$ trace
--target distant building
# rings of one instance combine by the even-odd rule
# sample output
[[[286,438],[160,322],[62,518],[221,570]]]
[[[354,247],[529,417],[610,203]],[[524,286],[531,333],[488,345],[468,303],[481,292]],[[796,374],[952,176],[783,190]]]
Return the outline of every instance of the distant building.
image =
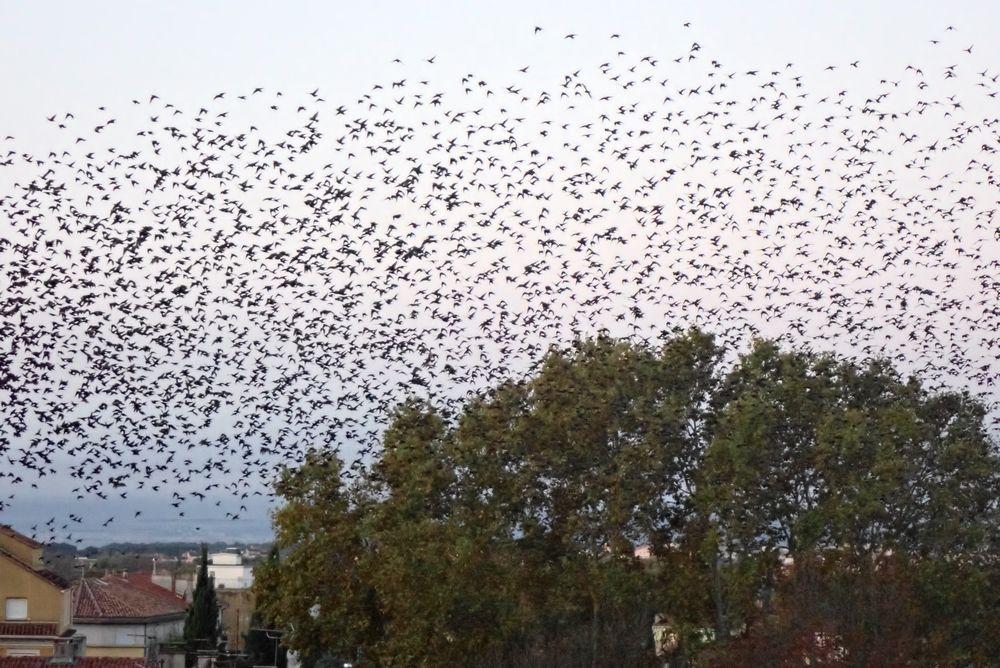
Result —
[[[187,602],[183,597],[154,583],[149,573],[124,573],[95,578],[85,578],[73,585],[73,622],[78,634],[86,638],[84,656],[123,657],[144,658],[162,642],[179,639],[183,633]]]
[[[230,548],[224,551],[209,554],[208,575],[213,578],[217,589],[249,589],[253,583],[253,567],[244,564],[241,552],[236,548]]]
[[[77,650],[78,642],[73,640],[74,632],[72,628],[70,584],[60,576],[44,568],[42,559],[43,545],[5,525],[0,525],[0,657],[39,657],[70,656]]]

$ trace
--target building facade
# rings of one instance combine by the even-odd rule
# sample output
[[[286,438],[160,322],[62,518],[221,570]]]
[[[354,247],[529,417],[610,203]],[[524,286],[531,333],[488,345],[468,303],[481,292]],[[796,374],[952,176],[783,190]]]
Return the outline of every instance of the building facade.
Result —
[[[220,627],[225,635],[227,649],[234,652],[242,652],[245,648],[245,637],[250,628],[250,621],[255,607],[255,598],[251,589],[217,589],[216,593],[220,611]]]
[[[236,549],[229,549],[225,551],[209,554],[208,575],[213,578],[216,589],[249,589],[253,583],[253,567],[244,564],[241,552]]]
[[[43,557],[43,545],[5,525],[0,525],[0,657],[50,657],[61,653],[73,635],[71,611],[71,595],[69,582],[44,568]]]
[[[227,647],[230,651],[241,651],[243,647],[244,637],[250,627],[250,620],[254,606],[254,598],[251,589],[253,582],[253,567],[243,563],[243,553],[238,549],[232,548],[224,551],[209,554],[208,572],[214,583],[219,603],[221,628],[226,637]]]

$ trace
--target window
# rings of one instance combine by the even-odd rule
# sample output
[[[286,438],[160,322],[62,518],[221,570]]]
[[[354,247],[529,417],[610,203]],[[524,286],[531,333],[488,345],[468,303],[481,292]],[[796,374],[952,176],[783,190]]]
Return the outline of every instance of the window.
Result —
[[[5,619],[10,620],[24,620],[28,618],[27,598],[7,598],[5,606]]]

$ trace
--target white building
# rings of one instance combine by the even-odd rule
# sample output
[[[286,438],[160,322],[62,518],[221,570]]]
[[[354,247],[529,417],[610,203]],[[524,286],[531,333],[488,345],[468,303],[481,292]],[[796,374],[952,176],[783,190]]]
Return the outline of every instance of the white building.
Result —
[[[241,552],[236,548],[230,548],[225,551],[209,554],[208,574],[212,577],[217,588],[236,589],[249,589],[253,583],[253,567],[244,564]]]

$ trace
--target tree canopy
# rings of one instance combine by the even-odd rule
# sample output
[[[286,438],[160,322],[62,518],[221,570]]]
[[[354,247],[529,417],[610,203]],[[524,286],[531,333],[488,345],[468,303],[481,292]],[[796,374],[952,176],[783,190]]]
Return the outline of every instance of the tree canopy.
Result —
[[[802,657],[856,665],[881,658],[969,662],[1000,654],[997,563],[998,448],[984,429],[985,408],[965,393],[930,392],[880,359],[862,363],[759,341],[732,363],[709,334],[696,330],[676,334],[657,346],[599,337],[550,351],[532,376],[485,389],[451,419],[425,400],[411,399],[398,407],[370,466],[349,477],[336,450],[315,449],[301,466],[283,471],[275,488],[285,503],[273,516],[282,558],[256,581],[261,614],[286,630],[285,644],[313,660],[335,654],[365,665],[593,666],[656,665],[652,624],[667,627],[672,664],[742,665]]]

